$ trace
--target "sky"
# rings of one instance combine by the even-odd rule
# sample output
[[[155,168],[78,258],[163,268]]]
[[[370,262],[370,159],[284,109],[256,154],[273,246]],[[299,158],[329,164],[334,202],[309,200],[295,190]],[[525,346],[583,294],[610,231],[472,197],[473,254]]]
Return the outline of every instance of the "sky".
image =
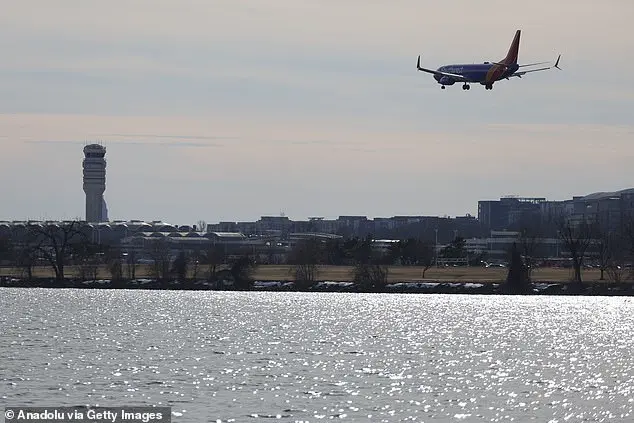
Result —
[[[81,175],[84,144],[101,141],[107,148],[106,198],[110,220],[161,220],[176,224],[228,221],[253,221],[264,215],[285,215],[297,221],[312,216],[366,215],[370,218],[400,215],[477,215],[477,201],[516,195],[561,200],[598,191],[613,191],[634,186],[634,80],[629,76],[634,66],[634,41],[630,29],[634,8],[632,0],[574,0],[515,2],[493,0],[444,2],[420,0],[112,0],[107,2],[23,0],[5,4],[0,24],[0,220],[84,218],[85,209]],[[459,83],[442,91],[431,75],[415,71],[418,54],[424,67],[502,60],[517,29],[522,29],[519,63],[553,61],[561,54],[560,71],[555,69],[497,83],[491,92],[478,85],[464,92]]]

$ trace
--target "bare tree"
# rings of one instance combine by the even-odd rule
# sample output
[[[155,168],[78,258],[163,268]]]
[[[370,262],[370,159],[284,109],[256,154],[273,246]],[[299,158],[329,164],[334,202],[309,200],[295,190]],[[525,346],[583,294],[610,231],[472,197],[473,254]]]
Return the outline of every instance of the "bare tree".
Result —
[[[148,244],[147,249],[148,255],[153,262],[152,267],[153,276],[158,280],[164,281],[168,279],[170,267],[170,249],[167,240],[162,238],[153,240]]]
[[[173,273],[178,277],[178,281],[182,283],[186,281],[187,277],[187,273],[189,261],[189,257],[187,255],[184,251],[180,251],[174,260],[172,266]]]
[[[195,282],[198,279],[199,267],[200,262],[201,264],[201,254],[200,250],[197,249],[191,253],[190,259],[190,263],[192,278]]]
[[[9,236],[0,236],[0,264],[11,261],[11,253],[13,249],[13,243]]]
[[[604,274],[613,261],[619,242],[617,235],[610,232],[604,232],[598,229],[597,233],[597,237],[591,245],[591,249],[596,255],[596,256],[600,271],[600,280],[604,280]]]
[[[8,263],[10,265],[20,270],[20,277],[26,278],[31,280],[33,276],[33,267],[36,262],[36,255],[33,247],[26,243],[13,233],[9,235],[0,237],[0,262]]]
[[[120,284],[123,280],[123,264],[121,250],[118,248],[111,247],[106,249],[104,257],[104,261],[107,269],[110,274],[111,278],[111,284],[115,285]]]
[[[129,250],[127,253],[126,258],[126,262],[128,278],[132,280],[136,279],[136,270],[137,254],[136,250]]]
[[[37,262],[37,252],[35,247],[26,243],[15,243],[13,246],[13,259],[17,268],[20,269],[20,276],[29,280],[33,280],[33,269]]]
[[[123,265],[121,259],[117,258],[112,258],[108,263],[108,270],[111,275],[111,281],[114,283],[120,283],[123,279]]]
[[[616,255],[610,262],[606,269],[606,271],[609,280],[616,283],[620,283],[625,281],[628,274],[628,270],[625,264],[623,259],[623,255]]]
[[[319,271],[319,265],[322,261],[324,250],[320,241],[315,238],[302,240],[297,243],[292,250],[288,262],[294,266],[290,269],[294,274],[296,288],[306,288],[312,286],[316,281]]]
[[[374,285],[374,289],[378,292],[380,292],[384,290],[388,283],[389,269],[388,265],[376,264],[371,267],[370,272],[371,279]]]
[[[405,240],[401,240],[394,244],[389,248],[388,259],[389,263],[399,262],[403,265],[419,266],[423,266],[422,275],[423,279],[427,270],[434,264],[435,258],[435,247],[432,243],[413,238],[409,238]]]
[[[95,281],[98,277],[98,271],[100,263],[100,257],[101,249],[98,245],[91,243],[86,239],[82,239],[79,243],[74,246],[75,248],[74,255],[76,259],[75,265],[78,265],[79,271],[79,275],[82,280],[90,280]]]
[[[410,241],[410,247],[405,249],[405,257],[409,256],[410,258],[409,262],[414,265],[422,266],[422,272],[421,277],[424,279],[427,270],[435,264],[435,246],[430,242],[422,241],[417,239],[417,240]]]
[[[627,252],[628,257],[627,257],[630,261],[634,261],[634,215],[629,213],[624,217],[624,221],[622,225],[623,231],[622,250]],[[632,269],[629,276],[630,278],[634,279],[634,269]]]
[[[353,278],[355,285],[360,288],[361,291],[366,292],[380,292],[384,290],[388,282],[389,268],[387,265],[379,264],[373,264],[366,262],[358,262],[353,269]]]
[[[536,215],[530,214],[523,217],[519,222],[518,239],[519,248],[520,252],[523,257],[523,261],[525,268],[526,277],[530,281],[535,264],[543,232],[540,219]]]
[[[354,262],[354,266],[352,270],[352,278],[357,288],[364,292],[382,292],[387,284],[389,269],[386,263],[386,256],[379,252],[373,249],[373,238],[369,233],[364,239],[355,239],[351,246],[351,252]],[[393,260],[388,254],[388,260]]]
[[[224,264],[226,259],[226,255],[223,247],[215,244],[211,244],[204,250],[200,256],[200,259],[202,263],[208,266],[207,278],[209,282],[216,282],[218,273],[219,267]]]
[[[54,271],[56,280],[62,282],[65,278],[65,266],[70,258],[74,245],[86,238],[85,234],[80,229],[80,221],[76,220],[74,221],[57,223],[28,225],[27,234],[27,243],[34,248],[38,255],[48,262]]]
[[[606,267],[606,272],[609,280],[616,283],[622,282],[626,279],[627,275],[626,259],[627,255],[623,241],[621,237],[616,237],[615,243],[613,245],[611,255]]]
[[[432,267],[435,263],[435,246],[428,242],[424,242],[420,247],[419,254],[419,259],[418,264],[423,267],[421,277],[424,279],[427,270]]]
[[[569,252],[572,261],[574,272],[573,281],[577,286],[577,288],[582,288],[583,285],[581,271],[586,253],[592,242],[593,236],[596,232],[596,226],[594,222],[589,222],[585,220],[578,222],[572,222],[567,217],[561,216],[559,224],[559,235],[563,244],[565,249]]]
[[[243,255],[236,260],[232,265],[230,271],[234,281],[236,290],[250,290],[253,286],[253,280],[252,275],[255,269],[256,264],[253,258],[247,255]]]
[[[207,229],[207,223],[203,220],[199,220],[196,225],[196,230],[201,233],[205,233]]]

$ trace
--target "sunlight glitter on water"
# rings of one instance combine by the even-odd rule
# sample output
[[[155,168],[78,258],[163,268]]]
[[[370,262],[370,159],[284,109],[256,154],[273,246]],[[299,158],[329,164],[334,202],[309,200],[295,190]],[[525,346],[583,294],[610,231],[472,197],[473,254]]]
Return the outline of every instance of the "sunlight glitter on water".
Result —
[[[403,421],[633,421],[634,345],[631,335],[634,325],[634,305],[626,298],[464,296],[456,295],[334,294],[81,290],[0,289],[4,343],[0,344],[0,396],[6,404],[115,405],[129,404],[172,405],[175,422],[256,421],[312,422],[329,420],[386,422]]]

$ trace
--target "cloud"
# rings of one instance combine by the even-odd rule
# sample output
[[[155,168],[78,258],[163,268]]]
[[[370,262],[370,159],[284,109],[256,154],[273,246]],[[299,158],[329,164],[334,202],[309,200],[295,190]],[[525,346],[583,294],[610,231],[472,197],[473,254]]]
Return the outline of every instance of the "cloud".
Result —
[[[634,132],[634,125],[624,124],[599,124],[591,123],[571,124],[567,123],[545,124],[522,124],[516,123],[512,124],[506,123],[487,124],[487,127],[495,131],[545,134],[554,135],[574,133],[594,136],[597,134],[604,134],[608,133],[612,136],[625,137],[631,136]]]
[[[114,137],[137,138],[159,138],[182,139],[205,140],[222,140],[235,139],[238,137],[232,136],[204,136],[182,135],[153,134],[101,134],[110,137]]]
[[[461,214],[474,209],[478,199],[514,192],[567,198],[572,191],[610,190],[632,178],[630,110],[634,104],[633,82],[618,76],[631,67],[634,38],[626,36],[634,10],[632,1],[612,0],[599,7],[591,0],[522,3],[457,1],[448,13],[447,4],[423,0],[365,1],[358,0],[258,1],[142,0],[87,3],[79,0],[11,2],[0,17],[0,49],[8,59],[0,63],[0,103],[3,155],[0,159],[0,178],[20,181],[0,187],[9,215],[21,215],[42,209],[50,214],[81,215],[83,202],[80,184],[81,140],[103,140],[109,147],[108,200],[113,216],[191,220],[194,213],[243,219],[267,210],[278,211],[282,202],[292,215],[327,214]],[[434,80],[413,68],[418,53],[429,67],[457,61],[476,62],[503,58],[516,28],[523,30],[520,58],[526,62],[554,59],[561,52],[563,71],[545,72],[497,84],[492,92],[477,87],[465,93],[458,85],[441,91]]]
[[[138,141],[122,140],[111,140],[103,144],[106,146],[113,144],[118,144],[126,146],[138,145],[153,146],[182,147],[202,147],[206,148],[215,147],[222,147],[222,144],[189,142],[167,141],[158,140]],[[24,143],[31,144],[68,144],[81,145],[86,143],[81,141],[47,140],[25,140]]]
[[[314,214],[335,215],[348,213],[373,215],[416,214],[473,214],[478,200],[510,193],[545,196],[552,199],[566,199],[572,194],[613,189],[634,176],[629,165],[633,158],[629,148],[631,127],[606,125],[578,125],[476,124],[440,130],[366,130],[344,119],[325,125],[321,120],[286,122],[282,120],[252,119],[246,127],[238,117],[221,116],[211,119],[188,117],[141,116],[137,117],[69,115],[0,115],[0,123],[8,137],[4,142],[5,153],[0,161],[0,176],[5,181],[18,172],[23,175],[18,185],[3,185],[0,194],[6,200],[5,219],[47,209],[48,216],[81,214],[83,197],[80,180],[82,152],[78,143],[33,144],[22,141],[50,140],[59,142],[82,139],[85,133],[131,135],[163,134],[183,138],[185,144],[222,135],[222,154],[202,153],[196,148],[167,149],[157,144],[114,142],[108,145],[107,199],[112,215],[122,218],[159,218],[180,222],[194,221],[202,216],[209,221],[220,219],[248,219],[283,208],[295,218]],[[39,194],[27,202],[21,200],[24,192],[60,191],[57,200]],[[22,169],[35,169],[47,178],[32,177]],[[174,138],[155,138],[169,143]],[[122,140],[140,141],[131,137]]]
[[[201,115],[225,113],[286,117],[290,120],[315,116],[346,117],[372,127],[415,128],[486,121],[501,116],[513,121],[627,121],[627,109],[634,100],[624,86],[632,82],[604,78],[605,54],[614,68],[631,59],[624,54],[634,41],[616,34],[627,25],[627,11],[634,8],[630,2],[613,0],[611,7],[597,9],[591,1],[544,3],[547,13],[537,5],[462,2],[457,5],[465,13],[447,20],[439,3],[404,0],[392,2],[326,1],[260,3],[252,1],[164,1],[108,2],[89,8],[75,1],[62,0],[53,6],[46,2],[16,2],[0,30],[2,49],[13,59],[0,64],[0,112],[51,113]],[[566,71],[540,74],[501,84],[494,94],[481,92],[439,92],[437,84],[426,75],[417,74],[413,65],[418,52],[432,68],[449,60],[490,60],[504,54],[514,31],[501,18],[513,18],[525,30],[520,54],[528,60],[547,59],[563,51]],[[480,14],[481,10],[495,10],[495,18]],[[42,13],[31,13],[35,4]]]
[[[431,1],[409,0],[386,2],[317,0],[301,2],[283,0],[270,3],[231,0],[208,2],[193,0],[138,0],[133,2],[113,1],[87,5],[77,0],[60,0],[53,3],[44,0],[18,2],[10,5],[10,13],[4,13],[0,19],[5,32],[65,37],[70,40],[80,33],[86,40],[140,41],[161,43],[165,48],[233,44],[245,53],[292,47],[371,52],[381,55],[391,52],[409,55],[422,49],[433,56],[446,57],[451,50],[461,55],[479,49],[483,55],[498,55],[506,49],[516,25],[525,31],[524,50],[530,55],[559,50],[572,57],[589,53],[605,56],[610,48],[631,52],[634,40],[622,34],[634,12],[634,5],[626,0],[613,0],[598,9],[592,0],[549,2],[542,0],[526,3],[492,1],[475,3],[467,0],[452,3],[452,8],[462,13],[448,15],[445,4]]]

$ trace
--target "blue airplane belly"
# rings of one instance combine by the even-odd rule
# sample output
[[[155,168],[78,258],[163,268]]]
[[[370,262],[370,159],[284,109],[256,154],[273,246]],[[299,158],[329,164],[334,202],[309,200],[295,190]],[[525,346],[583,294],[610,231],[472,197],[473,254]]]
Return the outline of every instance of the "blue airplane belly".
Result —
[[[437,70],[442,72],[446,72],[461,75],[475,82],[484,82],[488,72],[492,66],[491,64],[459,64],[455,65],[451,65],[443,66]],[[441,78],[435,78],[438,80]]]
[[[487,72],[488,71],[476,70],[470,70],[465,72],[464,71],[463,76],[464,76],[471,80],[478,82],[483,82],[485,79]]]

